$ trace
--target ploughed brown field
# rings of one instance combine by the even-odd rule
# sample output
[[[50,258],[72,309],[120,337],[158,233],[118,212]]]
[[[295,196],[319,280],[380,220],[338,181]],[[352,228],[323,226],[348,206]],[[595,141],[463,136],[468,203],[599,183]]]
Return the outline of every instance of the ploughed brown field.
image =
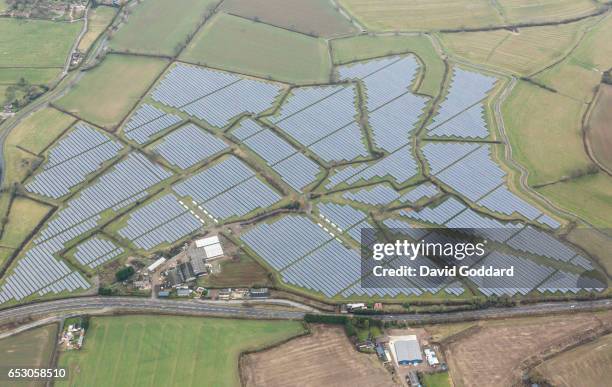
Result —
[[[564,315],[545,317],[499,320],[488,321],[479,323],[479,327],[446,345],[445,353],[453,382],[456,387],[467,386],[511,386],[519,383],[525,370],[521,369],[522,362],[532,356],[544,353],[553,348],[563,348],[570,341],[582,337],[592,331],[599,331],[605,326],[612,327],[612,312]]]
[[[609,170],[612,170],[612,86],[603,84],[601,86],[599,98],[592,114],[589,126],[588,137],[595,158],[604,166]]]
[[[353,387],[364,386],[395,386],[390,373],[386,371],[375,355],[359,353],[351,345],[342,328],[334,326],[321,326],[313,325],[311,335],[294,339],[277,347],[261,352],[243,356],[240,363],[241,376],[245,386],[265,386],[269,387],[293,385],[298,386],[349,386]]]

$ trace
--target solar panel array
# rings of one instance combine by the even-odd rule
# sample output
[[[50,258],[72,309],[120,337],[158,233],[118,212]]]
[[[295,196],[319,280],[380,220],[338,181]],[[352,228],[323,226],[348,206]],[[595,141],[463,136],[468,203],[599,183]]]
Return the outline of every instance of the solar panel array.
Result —
[[[469,108],[443,123],[437,124],[435,118],[433,124],[428,127],[428,135],[434,137],[452,137],[475,138],[485,138],[489,136],[489,132],[485,118],[485,108],[483,103],[479,103]]]
[[[520,258],[509,254],[494,251],[477,264],[473,268],[488,267],[490,266],[498,269],[514,267],[514,276],[501,276],[497,277],[489,276],[485,277],[473,276],[467,277],[478,287],[479,291],[488,296],[495,295],[499,296],[520,294],[525,295],[534,289],[556,270],[549,267],[541,265],[527,259]]]
[[[492,90],[496,83],[497,79],[493,77],[455,67],[453,73],[449,90],[445,100],[440,103],[437,115],[434,116],[432,123],[429,127],[432,128],[449,120],[470,107],[486,98],[487,94]]]
[[[348,125],[357,119],[358,111],[356,104],[357,96],[357,91],[355,85],[348,85],[318,101],[292,113],[287,115],[277,116],[270,118],[270,121],[304,146],[308,146]],[[286,103],[291,103],[291,96]]]
[[[536,219],[538,223],[548,226],[554,229],[560,228],[561,224],[559,222],[549,216],[545,214],[543,214],[538,218]]]
[[[410,146],[405,146],[366,167],[361,170],[357,168],[353,169],[357,172],[347,178],[343,181],[349,184],[353,184],[362,181],[367,181],[376,178],[392,178],[396,183],[401,184],[407,181],[418,173],[418,167],[414,158],[410,150]]]
[[[427,182],[419,185],[401,196],[399,200],[402,202],[406,202],[415,203],[424,198],[432,198],[440,193],[437,187],[431,183]]]
[[[401,210],[399,214],[406,217],[417,220],[438,225],[442,225],[467,208],[464,205],[452,196],[434,207],[425,207],[419,211],[407,210]]]
[[[170,244],[196,231],[202,227],[203,221],[190,212],[190,210],[179,203],[178,199],[173,194],[168,194],[142,207],[131,213],[127,221],[127,225],[118,231],[119,235],[129,240],[139,248],[149,250],[165,243]]]
[[[327,243],[302,258],[281,272],[282,281],[315,291],[320,292],[330,298],[360,279],[361,275],[360,264],[361,259],[358,252],[346,247],[335,239]]]
[[[259,156],[266,161],[267,165],[280,175],[281,179],[297,191],[301,192],[303,188],[315,181],[317,176],[321,171],[319,165],[301,153],[285,140],[271,130],[252,120],[243,120],[239,126],[232,132],[235,137],[241,139],[243,144],[250,148]]]
[[[357,165],[349,165],[341,169],[336,169],[334,173],[328,178],[328,182],[324,187],[329,190],[334,188],[342,183],[351,177],[356,175],[368,167],[368,165],[364,164],[359,164]]]
[[[164,137],[162,141],[153,147],[153,150],[158,153],[171,164],[179,167],[183,169],[187,169],[208,158],[228,148],[227,144],[220,139],[193,124],[187,124]]]
[[[160,109],[149,104],[142,104],[139,108],[132,116],[123,129],[125,136],[129,139],[135,141],[140,144],[144,144],[157,134],[179,123],[182,119],[177,115],[167,113]]]
[[[234,156],[230,156],[192,176],[184,181],[174,185],[173,189],[180,196],[190,196],[204,212],[215,218],[225,219],[235,216],[242,216],[259,208],[266,208],[280,201],[281,196],[256,177],[253,171],[245,164]]]
[[[557,271],[538,287],[538,291],[542,293],[547,292],[555,293],[556,292],[566,293],[568,292],[577,293],[582,290],[593,291],[600,292],[606,288],[605,284],[601,283],[599,280],[578,275],[578,274],[561,271]]]
[[[372,131],[374,144],[385,151],[392,152],[409,143],[411,136],[423,112],[427,102],[426,98],[409,93],[407,93],[395,99],[370,112],[368,120]]]
[[[110,137],[83,123],[77,123],[75,128],[50,149],[47,162],[42,167],[42,171],[34,175],[32,179],[25,187],[27,191],[57,199],[69,193],[71,188],[85,181],[86,177],[100,168],[102,164],[114,158],[123,147],[122,143],[110,139]]]
[[[490,146],[483,144],[445,142],[443,143],[428,143],[423,148],[423,153],[435,177],[463,196],[471,201],[492,211],[508,215],[519,214],[531,220],[540,216],[541,212],[536,208],[511,192],[505,187],[506,172],[492,159]]]
[[[240,237],[245,243],[271,266],[277,270],[284,268],[328,241],[332,238],[329,234],[307,217],[296,215],[289,215],[278,219],[271,223],[260,223]]]
[[[328,85],[324,86],[298,87],[292,89],[289,95],[281,106],[278,112],[275,116],[269,118],[271,122],[275,123],[303,110],[311,105],[328,97],[333,94],[343,90],[345,86],[341,85]]]
[[[375,186],[363,188],[356,191],[347,191],[341,196],[346,199],[374,206],[386,205],[399,199],[400,195],[389,185],[375,185]]]
[[[154,90],[151,97],[156,101],[179,109],[206,122],[212,126],[220,128],[228,125],[233,118],[243,114],[258,114],[270,109],[283,89],[280,85],[244,77],[234,74],[182,64],[178,64],[168,72]]]
[[[368,112],[371,112],[392,100],[406,93],[410,92],[410,88],[415,78],[419,68],[418,62],[413,55],[407,56],[396,56],[371,60],[364,62],[342,66],[337,69],[340,79],[346,80],[353,79],[361,80],[364,86],[366,97],[366,105]],[[414,100],[423,99],[419,97]]]
[[[564,262],[568,262],[578,254],[575,251],[554,237],[547,233],[534,228],[530,226],[526,226],[522,231],[518,233],[506,243],[511,247],[518,250],[535,254]]]
[[[124,252],[123,248],[117,246],[112,242],[106,239],[103,239],[99,237],[93,237],[77,245],[74,256],[81,265],[87,266],[93,269],[119,256]]]
[[[295,154],[273,166],[274,171],[278,173],[285,182],[295,190],[299,192],[305,187],[316,181],[318,175],[321,171],[319,165],[301,153],[295,153]]]
[[[357,122],[353,122],[328,136],[321,139],[309,146],[310,150],[323,160],[328,163],[336,161],[350,161],[362,157],[367,157],[370,155],[363,140],[363,134],[359,125]]]
[[[62,209],[55,218],[48,223],[48,227],[42,231],[38,240],[45,240],[62,232],[112,207],[141,193],[151,187],[170,177],[171,173],[160,166],[152,162],[140,153],[132,152],[123,160],[118,163],[108,172],[101,176],[99,180],[81,191],[79,195],[69,201],[66,208]]]
[[[320,203],[316,206],[319,212],[319,217],[321,218],[331,225],[333,229],[335,229],[340,232],[350,228],[366,218],[366,214],[363,212],[348,205],[333,203]]]

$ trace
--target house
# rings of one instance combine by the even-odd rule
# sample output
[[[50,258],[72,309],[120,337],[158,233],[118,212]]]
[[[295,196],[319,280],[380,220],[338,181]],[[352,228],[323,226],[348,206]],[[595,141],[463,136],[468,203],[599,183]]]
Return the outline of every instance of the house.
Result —
[[[163,298],[169,297],[170,293],[169,291],[159,291],[158,293],[158,297]]]

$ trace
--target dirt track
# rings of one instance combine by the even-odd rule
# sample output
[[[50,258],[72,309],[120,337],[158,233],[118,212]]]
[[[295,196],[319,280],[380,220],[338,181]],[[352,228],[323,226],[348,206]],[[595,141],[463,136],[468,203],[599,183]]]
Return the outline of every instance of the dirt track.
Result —
[[[271,387],[292,385],[299,386],[349,386],[353,387],[364,386],[395,386],[390,373],[385,370],[375,355],[368,355],[359,353],[353,348],[340,327],[328,326],[313,326],[311,335],[292,340],[282,345],[263,352],[247,355],[242,358],[240,366],[243,381],[246,386],[262,386]]]

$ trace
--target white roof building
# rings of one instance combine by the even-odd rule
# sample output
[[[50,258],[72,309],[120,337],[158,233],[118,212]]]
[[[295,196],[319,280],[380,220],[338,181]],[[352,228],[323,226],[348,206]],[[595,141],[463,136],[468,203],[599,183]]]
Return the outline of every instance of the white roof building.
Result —
[[[166,258],[161,257],[152,264],[146,269],[150,272],[151,272],[155,271],[159,266],[166,262]]]

